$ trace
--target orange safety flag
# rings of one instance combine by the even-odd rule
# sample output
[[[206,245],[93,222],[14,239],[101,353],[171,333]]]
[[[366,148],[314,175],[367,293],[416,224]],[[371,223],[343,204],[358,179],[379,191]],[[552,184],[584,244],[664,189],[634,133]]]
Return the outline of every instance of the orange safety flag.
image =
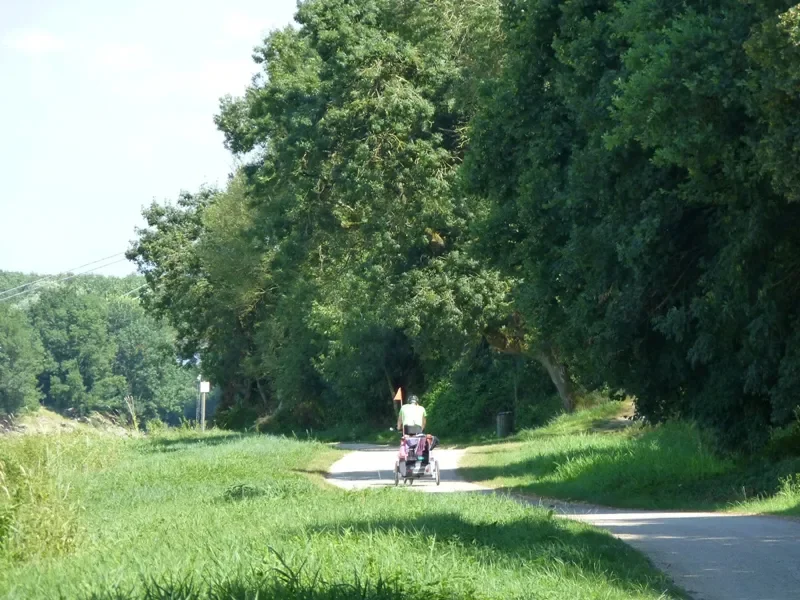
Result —
[[[402,402],[402,388],[398,388],[398,389],[394,397],[394,401],[401,402]]]

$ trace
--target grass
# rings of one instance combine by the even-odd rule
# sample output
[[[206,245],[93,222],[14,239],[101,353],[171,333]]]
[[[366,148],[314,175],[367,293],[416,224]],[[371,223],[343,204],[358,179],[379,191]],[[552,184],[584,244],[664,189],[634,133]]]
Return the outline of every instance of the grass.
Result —
[[[83,473],[97,470],[114,461],[120,447],[120,441],[112,437],[89,432],[80,434],[72,433],[61,435],[16,435],[0,437],[0,572],[4,563],[45,557],[71,550],[80,531],[79,508],[72,493],[72,483]]]
[[[19,524],[16,511],[0,549],[0,598],[165,599],[251,599],[296,598],[325,600],[351,598],[390,599],[505,599],[509,598],[588,599],[681,598],[641,555],[610,536],[585,525],[554,518],[550,511],[524,506],[502,497],[467,494],[421,494],[397,488],[348,492],[326,485],[318,474],[341,454],[323,444],[265,436],[213,433],[202,436],[187,432],[144,439],[122,439],[76,432],[58,436],[2,437],[0,447],[7,483],[17,491],[27,488],[22,470],[40,473],[30,489],[55,490],[54,500],[65,512],[47,514],[50,526],[56,529],[69,522],[70,544],[44,551],[50,542],[29,537],[18,553],[8,553],[8,532]],[[29,504],[26,509],[36,513],[39,504]]]
[[[291,432],[291,437],[301,440],[328,443],[363,443],[383,445],[398,443],[400,435],[396,429],[379,429],[366,425],[341,425],[336,427],[318,431],[310,430],[302,432]],[[440,437],[438,431],[431,433],[436,433],[442,447],[459,448],[489,444],[497,441],[496,435],[493,430],[484,430],[469,434],[450,434],[446,432]]]
[[[349,425],[341,425],[323,430],[318,431],[310,430],[295,434],[300,439],[311,441],[317,441],[325,443],[341,442],[364,443],[385,444],[397,442],[399,434],[395,431],[388,428],[383,428],[379,429],[365,424],[353,424]]]
[[[740,512],[758,514],[769,514],[796,517],[800,516],[800,472],[800,465],[795,465],[796,472],[779,477],[777,491],[771,494],[761,493],[749,500],[743,500],[734,504],[731,509]]]
[[[559,417],[545,427],[521,432],[509,442],[471,449],[464,462],[462,472],[467,479],[492,487],[541,496],[630,508],[704,510],[727,510],[788,515],[800,515],[800,481],[795,474],[800,470],[800,459],[791,456],[779,458],[757,457],[744,461],[717,454],[713,441],[696,426],[685,423],[669,423],[655,428],[627,423],[618,416],[631,410],[625,403],[609,402],[594,408]]]

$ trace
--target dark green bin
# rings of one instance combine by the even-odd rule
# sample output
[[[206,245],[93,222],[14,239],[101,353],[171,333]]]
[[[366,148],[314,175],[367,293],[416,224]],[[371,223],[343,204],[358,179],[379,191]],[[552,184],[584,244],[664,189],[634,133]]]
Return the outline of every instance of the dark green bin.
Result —
[[[500,438],[506,437],[512,433],[513,429],[513,413],[509,411],[497,413],[497,436]]]

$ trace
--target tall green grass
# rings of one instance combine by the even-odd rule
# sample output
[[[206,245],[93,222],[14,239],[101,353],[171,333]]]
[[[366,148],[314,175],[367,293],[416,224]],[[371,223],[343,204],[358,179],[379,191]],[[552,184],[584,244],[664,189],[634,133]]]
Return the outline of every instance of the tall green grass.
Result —
[[[709,435],[693,424],[675,422],[653,427],[632,424],[626,427],[616,417],[620,410],[620,403],[611,402],[575,414],[561,416],[542,428],[520,432],[513,442],[472,449],[464,461],[462,473],[469,479],[489,486],[548,497],[635,508],[730,510],[800,514],[800,488],[791,477],[800,465],[798,459],[738,458],[720,454],[714,441]]]
[[[607,535],[582,524],[564,522],[547,513],[500,497],[465,494],[422,494],[395,488],[350,493],[326,485],[320,476],[340,453],[322,444],[264,436],[187,434],[140,440],[110,441],[109,455],[85,463],[81,454],[71,454],[62,481],[76,524],[72,543],[55,553],[35,553],[17,556],[0,571],[0,598],[185,599],[301,598],[326,600],[343,598],[402,598],[501,599],[511,598],[592,599],[670,598],[678,596],[641,555]]]
[[[92,433],[68,433],[61,435],[4,436],[0,442],[0,566],[23,560],[60,554],[72,550],[80,528],[79,509],[71,489],[76,477],[87,472],[93,472],[113,463],[120,449],[120,440]]]

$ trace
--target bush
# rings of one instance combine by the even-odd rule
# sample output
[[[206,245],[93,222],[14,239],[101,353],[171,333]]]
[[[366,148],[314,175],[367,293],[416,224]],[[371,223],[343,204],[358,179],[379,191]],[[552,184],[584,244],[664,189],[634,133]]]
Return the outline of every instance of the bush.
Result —
[[[235,431],[245,431],[254,427],[260,415],[258,408],[253,405],[245,403],[240,401],[231,406],[222,408],[218,410],[214,418],[215,425],[220,428]]]
[[[779,460],[790,457],[795,457],[800,456],[800,419],[793,423],[782,428],[775,429],[772,433],[770,440],[765,450],[765,454],[772,460]]]
[[[147,420],[145,427],[147,432],[152,435],[156,435],[163,432],[167,429],[167,425],[164,422],[157,418]]]
[[[256,430],[263,433],[286,434],[294,432],[302,432],[321,429],[325,423],[324,414],[320,406],[311,402],[302,402],[291,407],[260,418],[256,425]]]
[[[561,403],[553,393],[553,386],[547,375],[539,365],[520,356],[501,355],[484,346],[473,354],[466,356],[422,398],[427,411],[431,429],[448,434],[469,434],[494,427],[497,412],[509,410],[515,412],[515,426],[520,428],[537,426],[545,423],[561,410]]]
[[[521,402],[515,410],[514,421],[515,429],[519,430],[543,426],[563,411],[563,404],[557,393],[547,395],[543,393],[535,401]]]

